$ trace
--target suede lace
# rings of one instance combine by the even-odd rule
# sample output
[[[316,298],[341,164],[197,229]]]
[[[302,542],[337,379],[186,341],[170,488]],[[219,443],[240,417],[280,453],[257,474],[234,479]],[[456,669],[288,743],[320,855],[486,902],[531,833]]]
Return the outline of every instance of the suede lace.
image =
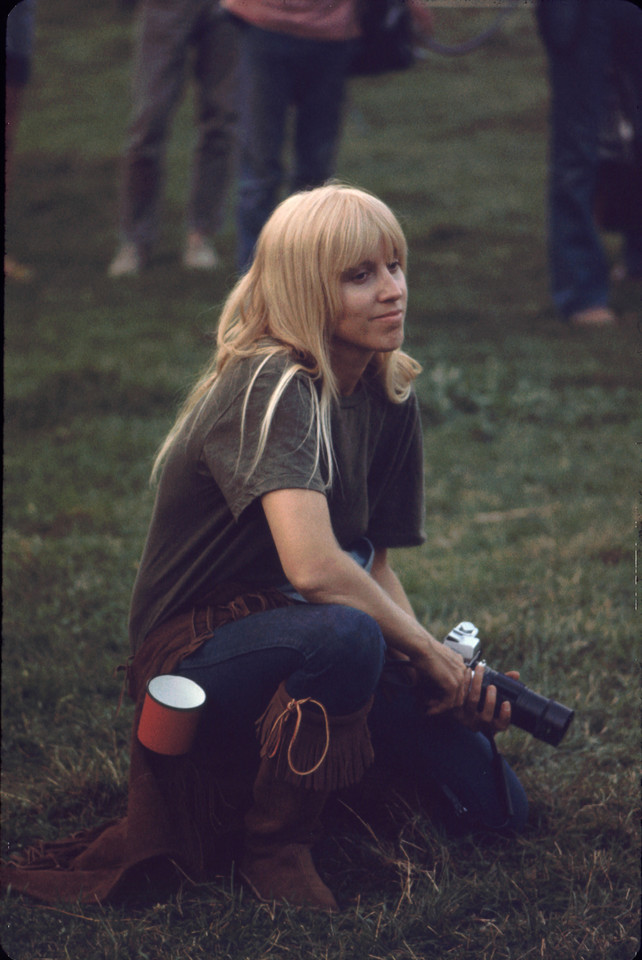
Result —
[[[330,745],[330,726],[327,712],[323,704],[312,698],[308,697],[299,700],[293,699],[289,701],[285,708],[273,723],[265,742],[265,752],[267,757],[272,759],[277,755],[285,734],[285,725],[291,716],[296,716],[295,726],[288,747],[287,754],[288,764],[291,771],[298,776],[306,777],[313,774],[320,768],[327,756]],[[321,756],[315,765],[306,771],[297,770],[292,759],[292,752],[301,728],[303,716],[302,706],[307,703],[317,705],[322,713],[325,726],[325,745]]]

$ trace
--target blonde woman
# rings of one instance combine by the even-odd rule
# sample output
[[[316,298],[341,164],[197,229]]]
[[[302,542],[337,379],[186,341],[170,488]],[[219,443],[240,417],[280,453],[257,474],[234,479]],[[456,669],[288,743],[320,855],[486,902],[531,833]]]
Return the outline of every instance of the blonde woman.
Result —
[[[477,718],[496,731],[510,724],[508,703],[494,720],[495,692],[491,687],[479,714],[482,670],[472,672],[419,623],[388,559],[388,550],[423,542],[423,455],[418,406],[411,384],[421,369],[402,349],[407,300],[405,238],[387,205],[362,190],[332,184],[288,197],[274,212],[261,233],[252,265],[234,288],[221,314],[215,358],[191,393],[160,452],[154,471],[159,477],[157,500],[133,595],[130,624],[134,663],[143,659],[198,681],[208,694],[199,734],[200,748],[227,751],[229,762],[253,772],[252,800],[247,809],[240,872],[258,897],[336,910],[336,899],[317,873],[309,851],[327,794],[357,782],[374,759],[399,766],[422,786],[438,785],[469,826],[520,828],[526,819],[526,800],[517,778],[503,767],[513,812],[506,815],[488,740],[474,729]],[[399,674],[398,663],[406,663],[408,682],[382,682],[382,677]]]

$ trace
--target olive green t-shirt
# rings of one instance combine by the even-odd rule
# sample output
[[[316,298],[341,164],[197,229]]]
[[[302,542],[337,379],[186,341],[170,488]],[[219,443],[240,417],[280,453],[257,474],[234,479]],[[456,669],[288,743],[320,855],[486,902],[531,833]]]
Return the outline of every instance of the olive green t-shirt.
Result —
[[[326,494],[334,533],[340,546],[346,550],[360,538],[367,537],[375,547],[399,547],[423,543],[423,452],[418,407],[414,394],[403,404],[390,403],[378,384],[364,378],[352,395],[340,398],[332,413],[332,442],[335,458],[333,486],[326,490],[327,469],[317,456],[316,426],[310,380],[304,372],[295,374],[276,405],[263,454],[255,464],[259,434],[265,411],[288,360],[273,356],[261,369],[248,395],[248,385],[258,365],[257,359],[243,360],[224,372],[204,404],[186,421],[163,466],[149,530],[133,592],[130,614],[130,639],[134,652],[153,628],[184,610],[196,606],[217,585],[231,580],[264,587],[281,585],[286,579],[260,502],[263,494],[278,489],[305,488]]]

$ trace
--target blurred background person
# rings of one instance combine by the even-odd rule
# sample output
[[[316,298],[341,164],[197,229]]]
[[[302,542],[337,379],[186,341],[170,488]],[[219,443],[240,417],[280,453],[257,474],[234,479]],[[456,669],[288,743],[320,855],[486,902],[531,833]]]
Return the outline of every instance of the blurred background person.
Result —
[[[249,265],[259,232],[280,199],[280,189],[284,180],[283,155],[288,111],[291,105],[295,107],[294,158],[289,189],[294,191],[319,185],[332,176],[340,131],[347,74],[353,52],[353,43],[360,33],[356,0],[298,0],[285,4],[280,0],[222,0],[222,5],[237,18],[242,28],[240,35],[240,160],[237,217],[238,266],[241,270]]]
[[[281,198],[280,191],[285,179],[283,156],[289,107],[295,109],[293,159],[288,185],[288,193],[321,185],[334,175],[347,81],[357,42],[362,33],[361,20],[367,13],[367,4],[362,0],[247,0],[222,0],[222,4],[240,23],[240,161],[237,224],[238,266],[242,270],[249,266],[260,230]],[[432,13],[423,0],[407,0],[418,39],[432,32]]]
[[[6,24],[5,52],[6,56],[5,115],[5,200],[9,189],[14,157],[15,141],[21,114],[24,90],[28,83],[31,75],[32,56],[35,22],[35,0],[20,0],[8,14]],[[4,259],[4,274],[6,279],[25,282],[33,278],[33,270],[5,252]]]
[[[193,53],[193,74],[197,85],[196,122],[198,130],[186,216],[186,238],[182,263],[189,269],[212,270],[219,262],[211,238],[221,226],[228,189],[236,116],[236,27],[221,9],[218,0],[141,0],[133,72],[133,106],[123,167],[120,201],[120,246],[108,270],[111,277],[136,276],[147,264],[157,235],[168,124],[182,94],[187,57]]]
[[[552,297],[564,320],[578,327],[610,326],[616,323],[616,317],[609,305],[609,267],[595,214],[599,158],[599,142],[609,95],[609,71],[614,68],[626,77],[635,97],[634,112],[639,132],[642,107],[642,10],[629,0],[538,0],[537,12],[540,31],[548,56],[551,94],[548,246]],[[642,224],[627,227],[624,239],[625,271],[631,275],[642,275]]]

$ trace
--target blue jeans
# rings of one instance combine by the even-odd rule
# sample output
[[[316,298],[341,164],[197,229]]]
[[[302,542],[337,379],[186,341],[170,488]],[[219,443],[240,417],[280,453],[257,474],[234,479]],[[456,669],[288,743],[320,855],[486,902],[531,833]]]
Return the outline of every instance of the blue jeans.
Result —
[[[288,109],[292,104],[296,112],[294,135],[294,162],[289,188],[293,191],[320,185],[332,175],[340,129],[346,74],[354,45],[349,41],[319,41],[260,29],[245,23],[240,33],[240,148],[238,202],[238,268],[243,269],[251,262],[255,244],[261,229],[280,199],[280,189],[284,180],[283,155]]]
[[[552,299],[564,318],[589,307],[606,306],[609,298],[609,269],[594,215],[598,162],[598,142],[607,93],[607,69],[616,57],[642,91],[642,12],[627,0],[567,0],[565,4],[549,1],[540,5],[543,36],[548,55],[551,93],[551,132],[549,194],[549,253]],[[630,272],[639,272],[640,230],[625,239],[625,255]]]
[[[519,780],[503,761],[504,776],[514,812],[507,818],[502,791],[496,775],[489,741],[448,716],[426,717],[413,689],[403,684],[387,682],[384,664],[385,644],[377,623],[368,615],[343,605],[300,605],[258,613],[222,627],[197,652],[184,659],[176,671],[200,684],[208,694],[202,729],[216,731],[216,739],[230,742],[230,750],[240,762],[256,753],[254,722],[264,711],[279,684],[285,680],[288,693],[296,699],[309,696],[322,702],[331,716],[345,715],[360,709],[374,693],[369,725],[376,757],[388,768],[408,777],[421,788],[438,787],[459,812],[456,825],[523,828],[527,814],[527,801]]]
[[[35,27],[35,0],[22,0],[7,14],[5,44],[6,66],[6,86],[25,86],[30,79]]]

